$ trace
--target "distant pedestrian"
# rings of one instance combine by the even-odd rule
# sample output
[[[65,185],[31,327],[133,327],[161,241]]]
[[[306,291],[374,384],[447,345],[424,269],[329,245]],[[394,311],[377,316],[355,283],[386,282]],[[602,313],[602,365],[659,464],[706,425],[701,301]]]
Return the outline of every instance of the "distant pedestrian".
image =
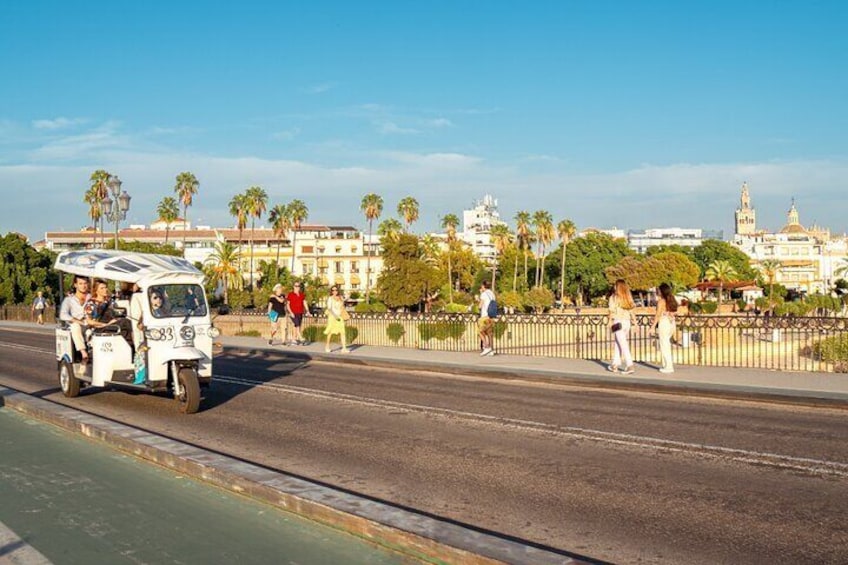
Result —
[[[676,323],[675,318],[678,307],[677,302],[672,292],[671,286],[666,283],[662,283],[658,288],[659,292],[653,325],[658,335],[659,347],[661,354],[662,364],[659,370],[662,373],[674,373],[671,342],[676,330]]]
[[[305,295],[302,283],[296,281],[293,285],[293,290],[289,292],[286,298],[286,306],[288,314],[292,324],[292,332],[291,339],[294,344],[301,344],[305,343],[302,336],[301,329],[303,318],[307,311]]]
[[[46,309],[49,305],[48,299],[44,297],[42,291],[38,291],[36,297],[33,302],[32,307],[32,313],[36,316],[36,320],[39,325],[44,325],[44,313]]]
[[[620,372],[625,375],[634,373],[633,361],[629,345],[629,335],[636,322],[634,309],[635,305],[629,286],[623,279],[618,279],[615,283],[614,288],[609,300],[609,327],[614,339],[614,350],[612,363],[607,367],[610,372]],[[623,361],[624,368],[620,369]]]
[[[481,284],[479,300],[479,309],[478,330],[482,345],[481,356],[490,356],[495,354],[493,347],[494,320],[497,316],[497,306],[495,294],[490,288],[490,284],[488,280],[484,280]]]
[[[285,343],[287,326],[286,321],[287,310],[286,309],[286,300],[283,294],[283,285],[278,283],[273,287],[273,291],[269,298],[267,310],[267,314],[270,320],[271,326],[269,345],[273,345],[275,336],[281,333],[281,343]]]
[[[339,335],[342,346],[341,353],[350,353],[346,343],[346,330],[345,323],[350,317],[345,307],[343,299],[339,287],[334,285],[330,290],[330,294],[326,303],[327,325],[324,331],[326,337],[325,352],[331,352],[330,342],[333,335]]]

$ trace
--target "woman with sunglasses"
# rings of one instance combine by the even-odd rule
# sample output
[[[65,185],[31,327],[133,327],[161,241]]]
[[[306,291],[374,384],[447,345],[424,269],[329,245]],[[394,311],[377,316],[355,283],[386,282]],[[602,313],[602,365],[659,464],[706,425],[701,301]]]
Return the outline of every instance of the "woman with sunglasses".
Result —
[[[327,316],[327,326],[324,331],[326,337],[325,352],[331,352],[330,343],[332,336],[338,334],[342,345],[341,353],[351,353],[346,344],[345,320],[349,319],[349,315],[346,311],[339,287],[334,285],[330,289],[330,295],[327,300],[326,308]]]

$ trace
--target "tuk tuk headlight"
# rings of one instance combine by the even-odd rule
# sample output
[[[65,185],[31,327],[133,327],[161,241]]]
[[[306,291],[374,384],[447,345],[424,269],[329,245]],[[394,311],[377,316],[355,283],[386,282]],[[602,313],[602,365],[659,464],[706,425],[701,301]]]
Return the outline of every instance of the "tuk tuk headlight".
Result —
[[[218,328],[214,327],[210,327],[208,331],[208,336],[212,338],[216,338],[220,335],[220,331]]]
[[[195,331],[193,327],[189,326],[183,326],[180,331],[180,336],[183,340],[188,341],[195,339]]]
[[[148,339],[156,341],[164,339],[165,335],[163,331],[159,328],[151,328],[146,330],[146,335]]]

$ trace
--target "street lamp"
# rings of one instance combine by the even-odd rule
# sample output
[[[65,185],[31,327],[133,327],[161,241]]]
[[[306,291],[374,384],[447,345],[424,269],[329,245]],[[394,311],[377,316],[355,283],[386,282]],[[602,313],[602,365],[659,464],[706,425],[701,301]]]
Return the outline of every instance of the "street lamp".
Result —
[[[115,236],[114,249],[118,250],[118,243],[119,225],[120,221],[125,219],[130,206],[131,196],[125,191],[121,191],[122,182],[116,175],[111,175],[108,180],[107,184],[109,191],[101,203],[104,216],[111,222],[115,223]],[[112,198],[109,197],[111,192]]]

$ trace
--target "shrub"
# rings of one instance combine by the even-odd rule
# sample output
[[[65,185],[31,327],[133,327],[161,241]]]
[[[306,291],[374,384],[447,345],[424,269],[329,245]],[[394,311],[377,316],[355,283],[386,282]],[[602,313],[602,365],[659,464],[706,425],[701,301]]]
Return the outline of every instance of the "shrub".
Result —
[[[425,342],[431,339],[436,339],[442,341],[449,339],[460,339],[464,335],[467,325],[463,322],[450,322],[440,321],[438,322],[423,322],[418,325],[418,330],[420,339]]]
[[[609,303],[608,298],[604,296],[599,296],[601,297],[596,297],[591,300],[591,307],[602,308],[608,307]]]
[[[363,302],[359,303],[355,306],[354,311],[358,313],[384,313],[388,311],[386,305],[381,302],[373,301],[371,303],[367,303]]]
[[[815,358],[825,362],[834,364],[836,372],[848,372],[848,335],[844,334],[837,336],[827,338],[813,344],[812,349],[812,353]]]
[[[507,321],[500,319],[495,322],[493,328],[493,334],[496,339],[501,339],[507,330]]]
[[[743,312],[746,310],[747,306],[747,302],[743,299],[739,299],[737,300],[736,301],[736,307],[738,312]]]
[[[236,332],[235,336],[254,337],[261,337],[261,332],[258,330],[244,330],[242,331]]]
[[[505,308],[511,308],[521,312],[523,309],[524,305],[522,297],[520,293],[516,291],[507,291],[500,294],[497,301]]]
[[[470,311],[469,308],[470,304],[448,303],[444,305],[443,311],[447,313],[466,313]]]
[[[324,333],[324,327],[320,326],[310,326],[302,329],[302,335],[305,340],[309,342],[322,342],[326,340],[326,337]],[[345,329],[347,344],[352,344],[358,336],[358,328],[348,324]],[[334,335],[331,339],[331,343],[340,343],[339,335]]]
[[[389,324],[386,328],[386,332],[387,336],[393,343],[397,344],[402,338],[405,334],[405,327],[400,323],[394,322]]]
[[[539,313],[552,306],[554,302],[554,295],[552,291],[547,288],[537,286],[526,293],[524,297],[524,304],[534,310],[534,312]]]
[[[707,302],[703,302],[699,303],[701,308],[701,312],[707,314],[712,314],[716,313],[718,307],[718,303],[709,301]]]

